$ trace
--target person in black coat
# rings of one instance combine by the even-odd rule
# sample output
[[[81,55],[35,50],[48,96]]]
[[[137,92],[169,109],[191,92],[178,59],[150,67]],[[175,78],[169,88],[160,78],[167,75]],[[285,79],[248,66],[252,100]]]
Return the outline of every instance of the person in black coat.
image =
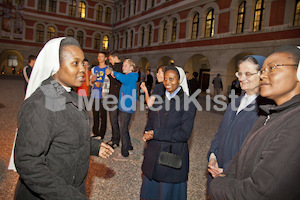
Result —
[[[226,199],[230,200],[235,199],[243,199],[254,200],[252,199],[293,200],[300,199],[300,172],[299,168],[300,154],[300,136],[299,132],[300,128],[300,66],[299,62],[300,54],[300,50],[295,46],[289,46],[281,48],[267,57],[260,72],[260,95],[275,101],[276,105],[264,105],[259,107],[267,113],[267,116],[261,115],[251,129],[243,143],[239,152],[233,158],[230,162],[227,169],[222,173],[217,175],[212,181],[210,185],[210,199],[215,200]]]
[[[236,75],[241,83],[241,87],[245,93],[240,97],[233,99],[233,103],[229,104],[213,140],[212,140],[210,148],[208,152],[208,170],[210,173],[207,180],[207,187],[209,191],[209,185],[213,177],[227,169],[229,163],[236,153],[238,153],[243,142],[255,122],[262,113],[259,109],[259,105],[264,104],[268,101],[259,95],[259,86],[260,84],[259,71],[263,64],[265,59],[265,57],[258,55],[249,55],[238,61],[238,71]]]
[[[196,92],[197,89],[200,89],[200,84],[198,80],[197,81],[198,74],[197,72],[193,72],[193,77],[192,79],[188,81],[189,88],[189,92],[191,96],[194,92]]]
[[[173,65],[166,68],[163,83],[166,89],[166,93],[162,96],[161,103],[156,102],[152,107],[157,109],[161,107],[158,111],[154,111],[150,112],[143,139],[147,144],[144,154],[144,158],[142,166],[143,178],[140,197],[142,199],[186,199],[187,187],[186,183],[188,178],[189,166],[189,155],[188,144],[187,142],[190,137],[192,131],[196,112],[196,108],[193,103],[189,103],[187,110],[185,107],[185,99],[189,97],[183,91],[179,85],[180,81],[179,71]],[[182,157],[182,166],[178,169],[159,164],[158,161],[159,155],[161,151],[169,151]],[[170,109],[168,109],[168,105],[170,105]]]
[[[111,140],[107,142],[111,147],[115,148],[119,146],[120,141],[120,137],[119,120],[118,121],[119,116],[119,112],[118,103],[120,90],[122,83],[110,74],[108,76],[110,81],[109,94],[108,99],[110,102],[111,98],[109,96],[114,95],[116,104],[106,104],[111,108],[116,107],[116,109],[113,109],[109,111],[109,117],[112,129],[112,135]],[[118,54],[115,52],[111,52],[108,57],[109,61],[111,64],[112,70],[118,72],[123,73],[122,67],[123,63],[119,58]]]
[[[146,78],[146,86],[149,93],[153,92],[152,91],[153,80],[153,76],[151,74],[151,70],[149,69],[147,69],[146,75],[147,73]]]
[[[67,38],[56,38],[49,41],[44,47],[39,54],[32,72],[25,98],[18,115],[18,128],[14,152],[16,169],[20,177],[15,190],[15,199],[29,200],[40,199],[87,199],[86,194],[86,180],[88,172],[90,155],[99,155],[100,157],[107,158],[112,154],[113,150],[110,146],[98,140],[90,138],[89,127],[89,117],[84,105],[80,107],[78,95],[73,91],[71,87],[80,87],[83,81],[84,71],[83,63],[84,55],[79,44],[74,38],[69,37]]]

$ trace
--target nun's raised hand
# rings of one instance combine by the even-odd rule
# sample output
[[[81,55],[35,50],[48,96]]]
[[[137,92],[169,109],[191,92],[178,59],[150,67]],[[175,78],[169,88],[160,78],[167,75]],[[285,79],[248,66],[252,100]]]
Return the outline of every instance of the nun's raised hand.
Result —
[[[114,149],[109,145],[103,142],[102,141],[99,152],[99,156],[102,158],[108,158],[114,151]]]

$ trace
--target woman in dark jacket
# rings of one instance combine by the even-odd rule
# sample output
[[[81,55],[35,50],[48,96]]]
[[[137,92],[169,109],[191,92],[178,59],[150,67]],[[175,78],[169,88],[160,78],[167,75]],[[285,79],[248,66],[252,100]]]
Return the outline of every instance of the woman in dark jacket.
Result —
[[[142,140],[147,141],[147,147],[144,153],[144,160],[142,165],[143,177],[143,181],[141,189],[141,199],[186,199],[186,182],[188,178],[189,166],[189,153],[187,141],[190,137],[193,127],[196,109],[194,104],[185,101],[188,97],[179,85],[180,81],[179,72],[174,66],[166,67],[163,83],[166,89],[166,91],[162,98],[161,104],[157,103],[152,106],[158,110],[150,112],[144,135]],[[158,163],[159,155],[161,151],[170,151],[175,154],[182,156],[182,167],[178,169],[162,165]]]
[[[84,55],[77,41],[73,38],[57,38],[49,41],[40,52],[37,58],[28,87],[26,95],[26,99],[23,103],[18,116],[18,129],[15,147],[15,165],[20,177],[16,187],[15,195],[15,199],[87,199],[86,194],[86,179],[88,171],[90,155],[98,155],[104,158],[108,157],[114,149],[99,140],[90,140],[89,125],[89,118],[84,105],[80,106],[78,96],[75,92],[71,90],[71,86],[80,87],[83,81],[84,72],[83,63]]]
[[[297,80],[297,66],[299,62],[300,52],[296,47],[286,47],[272,54],[266,59],[262,68],[260,77],[261,81],[261,96],[266,97],[275,101],[276,105],[265,105],[260,107],[269,114],[266,116],[260,116],[247,136],[243,144],[239,153],[232,159],[224,173],[220,174],[211,182],[210,189],[210,197],[217,200],[224,199],[234,200],[247,199],[251,200],[256,199],[286,200],[295,199],[300,199],[300,149],[300,136],[299,132],[300,128],[300,74]],[[298,72],[300,72],[300,66],[298,66]]]
[[[245,57],[238,62],[238,71],[236,75],[240,82],[242,90],[245,92],[242,96],[232,100],[232,101],[228,106],[217,132],[211,144],[208,154],[208,170],[210,173],[207,182],[207,187],[209,190],[209,185],[213,177],[222,172],[226,169],[230,161],[236,153],[238,153],[243,142],[256,120],[258,119],[259,113],[258,105],[264,103],[265,99],[259,96],[259,71],[263,64],[265,57],[257,55],[251,55]]]

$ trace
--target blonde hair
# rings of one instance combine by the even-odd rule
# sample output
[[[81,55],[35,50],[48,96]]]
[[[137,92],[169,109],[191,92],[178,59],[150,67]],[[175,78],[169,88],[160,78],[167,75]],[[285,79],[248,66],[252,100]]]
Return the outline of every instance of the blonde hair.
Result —
[[[134,61],[131,59],[126,59],[122,62],[125,63],[123,62],[128,62],[129,65],[133,67],[133,72],[136,72],[137,70],[137,66],[136,66]]]

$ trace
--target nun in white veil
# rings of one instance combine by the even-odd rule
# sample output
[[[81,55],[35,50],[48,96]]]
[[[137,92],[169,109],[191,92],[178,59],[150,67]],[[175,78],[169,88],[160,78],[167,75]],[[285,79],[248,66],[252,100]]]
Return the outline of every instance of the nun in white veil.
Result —
[[[18,129],[15,142],[14,155],[15,166],[20,177],[16,187],[15,195],[15,199],[87,199],[86,194],[86,178],[88,171],[90,155],[99,156],[105,158],[109,157],[113,152],[112,148],[101,141],[90,138],[88,116],[87,112],[78,106],[78,95],[70,88],[73,86],[78,87],[82,84],[84,72],[83,63],[84,55],[79,43],[73,38],[62,38],[51,39],[43,48],[38,55],[28,86],[25,99],[18,114]]]
[[[184,70],[180,67],[176,66],[176,67],[180,74],[180,85],[184,92],[189,96],[189,90],[187,82],[187,80]]]

